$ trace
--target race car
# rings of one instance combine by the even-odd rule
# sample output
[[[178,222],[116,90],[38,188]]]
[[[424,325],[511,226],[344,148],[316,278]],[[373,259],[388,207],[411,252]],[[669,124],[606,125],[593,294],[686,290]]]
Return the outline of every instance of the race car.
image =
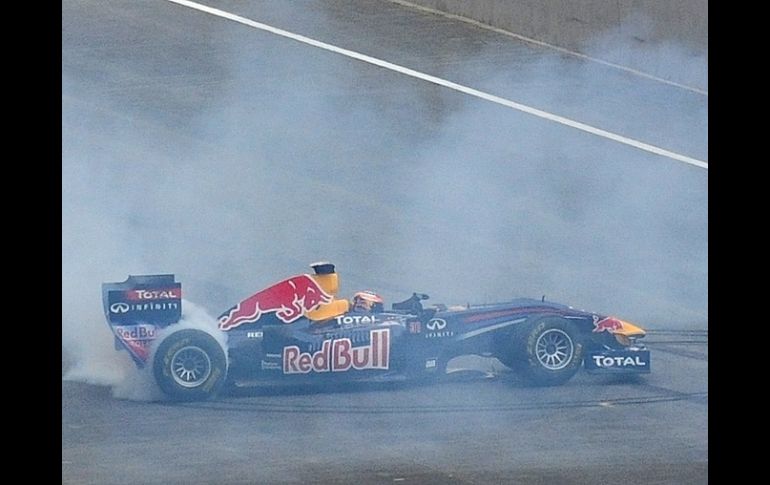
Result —
[[[266,384],[315,384],[353,382],[384,382],[437,377],[446,373],[448,362],[457,356],[472,354],[495,357],[534,386],[558,385],[567,381],[582,367],[590,373],[650,373],[650,353],[638,340],[645,336],[645,330],[619,318],[576,309],[542,299],[519,298],[506,303],[447,307],[443,305],[426,306],[427,294],[417,293],[386,310],[381,304],[366,312],[352,309],[349,300],[335,298],[339,289],[338,275],[332,262],[311,263],[313,274],[293,275],[252,295],[222,313],[211,329],[192,328],[182,324],[182,291],[173,274],[130,276],[124,282],[102,284],[103,303],[107,322],[114,335],[116,348],[128,351],[138,367],[150,366],[159,388],[171,399],[186,401],[207,399],[220,393],[224,387]]]

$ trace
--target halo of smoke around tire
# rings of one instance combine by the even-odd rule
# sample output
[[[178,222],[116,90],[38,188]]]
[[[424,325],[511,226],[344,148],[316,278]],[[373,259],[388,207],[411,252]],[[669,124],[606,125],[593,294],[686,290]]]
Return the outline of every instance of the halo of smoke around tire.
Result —
[[[153,364],[155,352],[164,339],[174,332],[185,329],[195,329],[205,332],[214,338],[227,353],[227,335],[218,329],[217,322],[205,309],[183,298],[182,305],[182,317],[179,322],[158,331],[156,339],[152,342],[148,362],[141,370],[137,367],[125,351],[114,350],[112,346],[95,347],[92,352],[85,352],[82,348],[74,365],[65,375],[63,379],[89,382],[87,383],[111,386],[114,398],[141,401],[155,401],[166,400],[153,378]],[[102,352],[104,348],[111,350],[111,352]],[[100,323],[106,328],[105,323]]]

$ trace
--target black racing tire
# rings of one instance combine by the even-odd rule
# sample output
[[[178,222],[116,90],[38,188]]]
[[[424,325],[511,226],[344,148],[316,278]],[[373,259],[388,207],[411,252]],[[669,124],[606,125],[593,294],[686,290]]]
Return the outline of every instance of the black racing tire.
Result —
[[[155,353],[153,369],[155,379],[159,387],[169,398],[179,401],[194,401],[205,400],[214,396],[221,390],[226,381],[227,367],[227,358],[220,344],[208,333],[193,329],[185,329],[171,334],[162,341]]]
[[[523,377],[527,383],[537,386],[553,386],[563,384],[575,375],[582,363],[584,355],[584,347],[579,330],[573,322],[557,316],[547,316],[524,324],[510,335],[511,341],[507,348],[508,352],[501,361]]]

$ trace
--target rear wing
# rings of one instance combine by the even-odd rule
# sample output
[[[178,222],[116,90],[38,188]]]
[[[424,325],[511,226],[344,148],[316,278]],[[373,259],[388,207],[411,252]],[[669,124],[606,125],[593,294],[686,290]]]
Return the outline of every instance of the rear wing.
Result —
[[[115,337],[116,349],[127,349],[138,365],[142,366],[148,357],[150,344],[155,338],[158,330],[181,320],[182,300],[181,283],[176,282],[173,273],[163,275],[131,275],[124,282],[102,283],[102,300],[106,320]]]

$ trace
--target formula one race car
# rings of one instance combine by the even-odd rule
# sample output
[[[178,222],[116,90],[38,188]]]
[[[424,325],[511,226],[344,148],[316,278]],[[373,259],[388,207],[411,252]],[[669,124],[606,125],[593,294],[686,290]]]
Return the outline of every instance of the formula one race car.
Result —
[[[257,383],[309,384],[354,381],[395,381],[444,375],[449,360],[460,355],[475,354],[495,357],[534,385],[557,385],[566,382],[582,367],[594,373],[650,373],[650,353],[637,341],[646,334],[640,327],[613,317],[577,310],[565,305],[534,299],[517,299],[504,304],[452,307],[423,307],[428,295],[416,293],[387,311],[379,304],[369,312],[354,311],[347,300],[334,298],[339,288],[338,276],[332,263],[321,262],[311,265],[315,273],[292,276],[250,296],[223,313],[209,331],[182,324],[181,284],[171,275],[131,276],[123,283],[103,283],[103,300],[106,319],[115,337],[116,348],[127,350],[139,368],[150,365],[159,388],[174,400],[200,400],[214,395],[227,384],[239,386]]]

